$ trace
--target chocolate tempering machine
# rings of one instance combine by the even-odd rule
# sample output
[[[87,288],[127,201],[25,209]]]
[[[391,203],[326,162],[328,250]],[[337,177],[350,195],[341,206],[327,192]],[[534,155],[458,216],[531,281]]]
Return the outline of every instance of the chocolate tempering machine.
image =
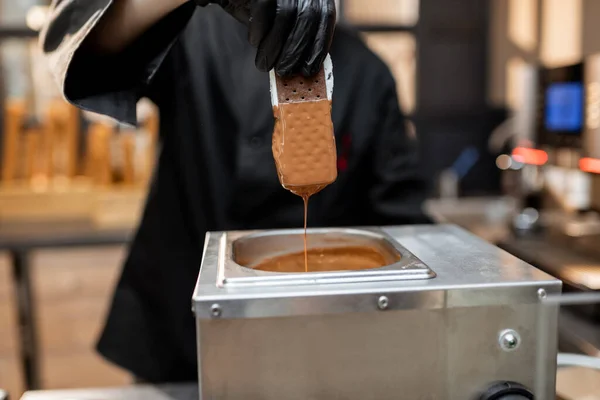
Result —
[[[539,318],[540,298],[561,293],[561,282],[486,242],[452,225],[425,226],[309,229],[309,248],[321,248],[359,245],[374,248],[385,258],[387,265],[365,270],[289,273],[260,271],[253,268],[260,260],[303,249],[303,230],[212,232],[207,234],[201,268],[192,302],[197,323],[200,400],[363,399],[430,399],[434,400],[507,399],[533,399],[537,376],[544,376],[542,399],[554,399],[556,369],[558,304],[545,308],[543,320]],[[543,345],[537,340],[540,331],[544,331]]]
[[[324,269],[282,270],[280,262],[270,263],[278,268],[264,269],[264,265],[304,251],[304,230],[233,232],[208,232],[201,267],[192,302],[196,318],[200,400],[320,400],[345,399],[511,400],[535,398],[552,400],[556,380],[558,304],[541,307],[541,299],[561,293],[561,282],[503,251],[453,226],[345,228],[309,229],[307,251],[317,254],[316,264],[337,251],[343,261]],[[335,153],[330,110],[310,111],[316,106],[332,99],[333,67],[328,56],[319,75],[309,80],[300,77],[283,80],[270,73],[272,102],[278,130],[273,139],[274,156],[282,186],[329,183],[335,176]],[[366,249],[379,260],[363,259],[351,249]],[[298,114],[286,117],[283,107],[298,107]],[[306,151],[305,136],[316,142]],[[334,170],[323,178],[324,167],[332,165]]]

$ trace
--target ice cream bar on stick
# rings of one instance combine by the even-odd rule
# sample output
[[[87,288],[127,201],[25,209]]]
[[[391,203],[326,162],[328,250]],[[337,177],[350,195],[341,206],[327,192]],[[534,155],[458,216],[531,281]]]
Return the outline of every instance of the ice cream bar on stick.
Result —
[[[333,91],[333,68],[330,56],[328,55],[319,73],[312,77],[296,76],[288,78],[283,78],[270,71],[270,85],[275,124],[272,143],[272,148],[280,182],[283,187],[301,196],[309,196],[321,190],[328,185],[334,182],[337,177],[337,161],[335,140],[331,115],[331,103]]]

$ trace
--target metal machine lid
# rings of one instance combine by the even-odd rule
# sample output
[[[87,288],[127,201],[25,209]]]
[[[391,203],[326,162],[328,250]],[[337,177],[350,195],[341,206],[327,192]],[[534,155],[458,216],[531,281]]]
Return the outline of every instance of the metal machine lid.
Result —
[[[202,264],[193,299],[193,308],[198,319],[227,318],[253,318],[410,309],[459,307],[479,305],[520,304],[538,301],[537,290],[542,287],[549,293],[561,291],[561,282],[457,227],[449,225],[352,229],[309,229],[311,238],[321,235],[374,241],[400,254],[400,260],[388,266],[371,270],[296,274],[286,274],[258,271],[243,267],[234,262],[236,251],[260,248],[267,243],[275,252],[280,248],[289,251],[291,245],[281,238],[302,234],[301,230],[234,232],[216,232],[207,234]]]

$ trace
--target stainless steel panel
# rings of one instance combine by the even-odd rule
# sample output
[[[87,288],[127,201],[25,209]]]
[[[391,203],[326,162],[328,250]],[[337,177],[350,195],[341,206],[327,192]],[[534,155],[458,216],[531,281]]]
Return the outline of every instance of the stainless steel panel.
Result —
[[[466,400],[473,399],[490,384],[499,380],[512,380],[533,388],[535,375],[535,324],[536,304],[522,307],[501,306],[493,307],[471,307],[422,311],[418,310],[396,311],[385,313],[362,313],[328,316],[208,321],[199,321],[198,328],[202,335],[199,358],[202,381],[203,400],[258,399],[262,400],[349,399],[401,399]],[[501,349],[498,340],[500,331],[514,328],[519,334],[521,339],[518,349],[508,352]],[[550,362],[547,366],[549,374],[555,373],[555,365]],[[555,350],[549,357],[556,356]]]
[[[285,318],[236,320],[201,322],[199,328],[202,333],[201,360],[203,400],[256,399],[264,400],[349,399],[381,399],[404,398],[402,394],[411,394],[410,399],[443,399],[445,382],[439,377],[444,375],[445,366],[443,310],[427,313],[411,310],[383,314],[371,313]],[[427,397],[414,397],[413,394],[427,394]],[[422,348],[425,342],[428,348]]]

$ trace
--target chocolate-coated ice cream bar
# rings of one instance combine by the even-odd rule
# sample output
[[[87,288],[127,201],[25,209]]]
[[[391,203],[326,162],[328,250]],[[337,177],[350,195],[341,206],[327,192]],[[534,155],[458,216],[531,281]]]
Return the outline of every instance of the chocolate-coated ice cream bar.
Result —
[[[322,69],[316,76],[308,78],[301,76],[282,78],[271,72],[271,94],[275,119],[275,127],[273,136],[272,149],[280,181],[285,188],[299,195],[306,196],[314,194],[337,179],[337,166],[335,140],[331,115],[331,101],[333,90],[333,73],[331,59],[328,55]]]

